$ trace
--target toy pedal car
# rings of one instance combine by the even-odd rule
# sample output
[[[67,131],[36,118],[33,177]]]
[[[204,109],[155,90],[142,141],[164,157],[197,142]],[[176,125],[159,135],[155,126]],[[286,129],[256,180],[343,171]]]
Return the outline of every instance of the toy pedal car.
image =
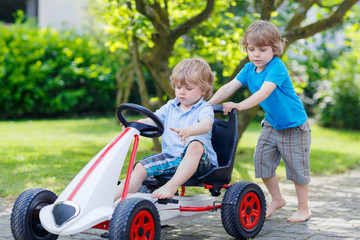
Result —
[[[108,230],[110,239],[160,239],[161,226],[182,221],[187,221],[208,212],[221,208],[221,215],[222,223],[227,233],[236,238],[241,239],[255,238],[264,225],[266,206],[264,194],[259,186],[250,182],[237,182],[230,185],[231,178],[237,145],[237,119],[235,110],[230,112],[227,121],[215,118],[212,131],[212,143],[218,157],[219,165],[203,176],[189,179],[182,187],[182,191],[180,195],[173,198],[164,200],[152,198],[149,192],[165,183],[172,176],[145,180],[141,192],[133,194],[127,194],[128,185],[134,163],[140,135],[147,137],[160,137],[163,131],[163,125],[156,115],[144,107],[134,104],[124,104],[118,107],[117,113],[119,120],[127,128],[106,146],[82,169],[58,197],[51,191],[38,188],[25,190],[17,199],[14,205],[11,216],[11,230],[15,239],[54,240],[60,235],[69,235],[81,232],[90,228]],[[132,141],[133,145],[122,198],[114,203],[115,190],[123,165]],[[147,116],[155,122],[157,126],[152,126],[137,122],[128,122],[122,113],[126,110],[134,111]],[[209,190],[212,196],[202,194],[191,196],[185,196],[184,192],[185,186],[197,186],[204,187]],[[215,201],[214,196],[219,196],[221,189],[227,189],[221,202]],[[222,113],[222,105],[213,105],[215,113]]]

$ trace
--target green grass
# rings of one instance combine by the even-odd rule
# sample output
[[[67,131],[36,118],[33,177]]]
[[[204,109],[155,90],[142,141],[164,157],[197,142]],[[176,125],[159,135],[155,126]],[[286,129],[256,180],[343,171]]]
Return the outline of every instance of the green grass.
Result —
[[[122,131],[120,127],[113,118],[98,118],[94,119],[18,121],[12,122],[4,121],[0,123],[0,197],[12,197],[16,196],[26,189],[34,187],[42,187],[52,190],[58,195],[71,180],[93,156]],[[340,173],[356,167],[360,164],[360,132],[323,128],[312,124],[311,169],[312,174],[316,175]],[[247,129],[239,143],[233,174],[233,181],[248,180],[258,182],[254,178],[253,162],[252,158],[254,149],[260,131],[259,122],[253,122]],[[138,160],[154,152],[151,149],[152,143],[151,139],[141,137],[137,156]],[[285,165],[281,164],[277,172],[280,179],[285,177]]]
[[[0,122],[0,130],[1,134],[0,143],[0,174],[1,178],[0,187],[0,196],[12,196],[17,195],[26,189],[34,187],[43,187],[59,193],[85,165],[89,161],[108,143],[122,131],[121,127],[115,122],[114,118],[98,118],[96,119],[56,120],[24,121],[10,122]],[[145,141],[148,139],[143,139],[142,144],[139,148],[137,157],[143,157],[147,155],[151,146],[151,141]]]

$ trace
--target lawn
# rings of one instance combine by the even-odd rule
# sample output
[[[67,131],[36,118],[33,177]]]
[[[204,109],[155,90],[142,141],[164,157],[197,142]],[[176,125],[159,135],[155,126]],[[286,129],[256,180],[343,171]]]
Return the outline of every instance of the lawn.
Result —
[[[49,189],[59,194],[84,165],[101,149],[122,131],[121,127],[117,124],[114,118],[89,118],[84,119],[44,120],[22,121],[6,121],[0,122],[0,197],[14,197],[30,187],[41,187]],[[330,129],[323,128],[317,125],[312,125],[311,170],[313,175],[341,173],[356,167],[360,164],[360,132],[344,130]],[[239,143],[233,175],[233,181],[246,180],[255,181],[252,158],[256,141],[260,131],[259,122],[253,122],[245,132]],[[152,140],[141,137],[137,156],[137,160],[151,153]],[[285,178],[285,166],[281,164],[278,173],[279,178]]]

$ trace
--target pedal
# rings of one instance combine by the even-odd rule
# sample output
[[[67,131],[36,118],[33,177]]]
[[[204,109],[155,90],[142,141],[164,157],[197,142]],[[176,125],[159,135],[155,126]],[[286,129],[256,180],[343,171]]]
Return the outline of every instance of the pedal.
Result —
[[[179,202],[179,200],[177,199],[158,199],[158,201],[156,201],[160,204],[164,204],[165,205],[169,203],[174,204],[178,204]]]

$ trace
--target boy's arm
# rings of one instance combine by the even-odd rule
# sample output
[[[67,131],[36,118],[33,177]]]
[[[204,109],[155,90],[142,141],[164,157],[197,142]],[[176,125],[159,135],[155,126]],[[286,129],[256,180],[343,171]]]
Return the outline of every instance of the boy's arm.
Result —
[[[156,126],[156,123],[149,118],[143,118],[145,119],[140,119],[136,121],[139,122],[150,125],[155,126]],[[126,128],[122,125],[122,124],[121,122],[120,125],[121,125],[123,130]]]
[[[212,105],[217,104],[223,101],[232,95],[235,91],[243,86],[243,84],[239,81],[236,79],[234,79],[231,81],[219,88],[213,96],[208,102],[209,103]]]
[[[175,131],[184,143],[185,144],[186,144],[186,140],[191,136],[200,135],[207,133],[212,127],[212,123],[210,119],[206,118],[202,118],[198,123],[191,126],[179,129],[173,128],[169,128],[173,131]]]
[[[257,105],[267,98],[274,90],[275,89],[277,85],[271,82],[267,81],[265,81],[259,90],[246,99],[242,101],[239,103],[228,102],[223,104],[223,110],[225,114],[228,114],[231,110],[235,108],[238,111],[242,111],[253,107]]]
[[[156,123],[152,120],[149,118],[143,118],[145,119],[136,120],[139,122],[150,125],[156,126]]]

